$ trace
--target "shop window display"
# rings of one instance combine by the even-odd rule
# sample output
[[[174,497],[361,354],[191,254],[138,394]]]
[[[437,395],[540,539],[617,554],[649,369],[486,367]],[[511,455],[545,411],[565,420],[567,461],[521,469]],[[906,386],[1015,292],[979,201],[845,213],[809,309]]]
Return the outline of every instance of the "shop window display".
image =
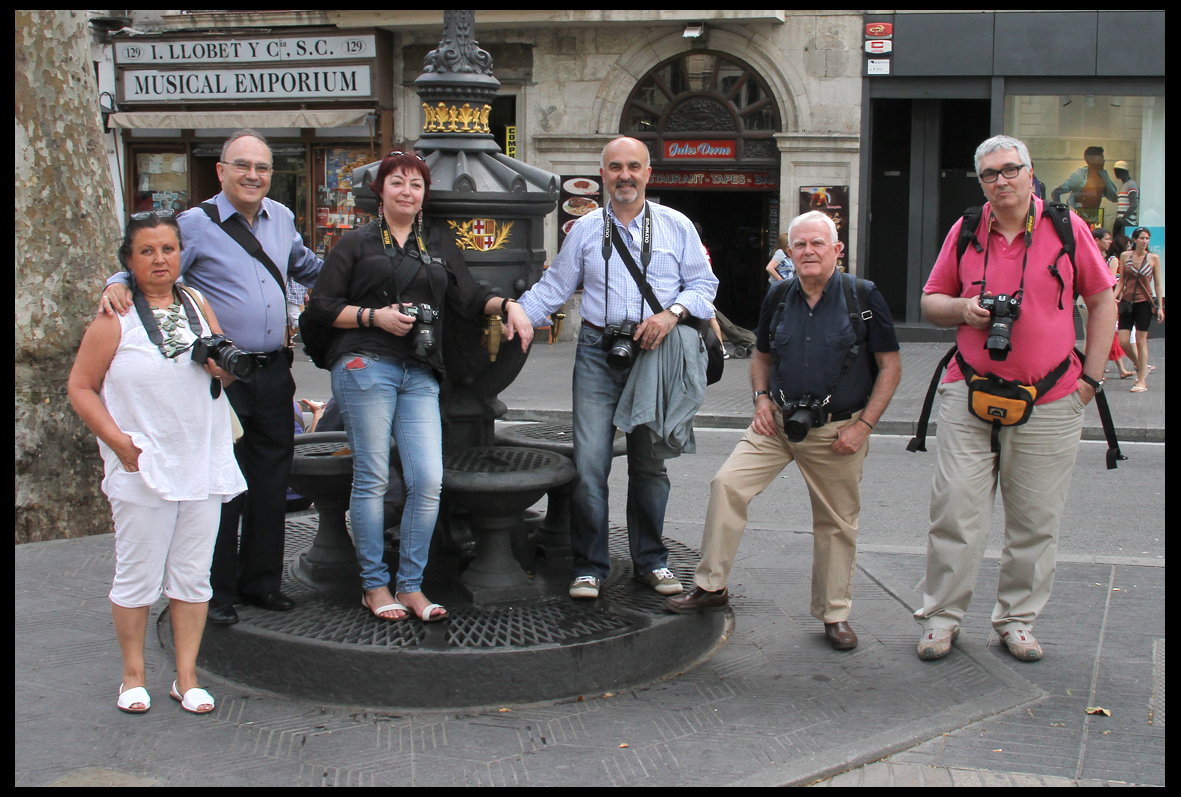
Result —
[[[356,207],[352,191],[351,176],[354,169],[374,161],[376,157],[369,148],[319,148],[314,151],[314,175],[316,182],[315,194],[314,249],[320,257],[325,257],[344,232],[367,223],[374,218]]]
[[[1046,198],[1066,202],[1094,228],[1101,226],[1118,233],[1139,226],[1163,228],[1165,203],[1162,177],[1165,173],[1164,148],[1165,98],[1161,96],[1054,95],[1012,95],[1005,98],[1005,132],[1024,141],[1029,148],[1036,176],[1044,186]]]
[[[184,149],[172,149],[164,151],[137,151],[134,160],[135,170],[132,176],[132,206],[130,212],[139,212],[157,210],[171,210],[177,214],[189,207],[188,181],[189,161]]]

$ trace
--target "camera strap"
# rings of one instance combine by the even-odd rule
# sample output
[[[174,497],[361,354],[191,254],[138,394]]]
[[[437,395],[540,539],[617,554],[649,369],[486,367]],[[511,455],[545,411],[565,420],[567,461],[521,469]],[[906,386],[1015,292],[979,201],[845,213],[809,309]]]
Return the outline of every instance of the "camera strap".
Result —
[[[384,251],[389,258],[393,273],[392,280],[395,299],[390,304],[401,304],[401,296],[417,276],[423,264],[431,262],[431,256],[426,253],[422,219],[419,215],[415,241],[415,246],[411,250],[409,238],[406,246],[401,249],[397,246],[383,214],[380,220],[380,229]],[[383,295],[389,296],[382,290]]]
[[[205,202],[199,206],[214,223],[220,227],[227,235],[237,243],[250,255],[260,262],[275,280],[284,296],[286,302],[286,282],[279,269],[263,248],[261,243],[245,225],[245,222],[237,222],[231,217],[222,221],[216,204],[212,202]],[[290,332],[289,327],[285,335],[284,349],[291,349]]]
[[[133,303],[151,342],[159,348],[163,356],[169,359],[173,359],[177,357],[184,351],[190,348],[192,344],[176,351],[170,355],[166,349],[162,331],[156,318],[142,291],[135,287],[133,294]],[[195,305],[187,290],[173,285],[173,295],[183,307],[190,331],[199,339],[202,335],[202,327],[198,310]]]
[[[1023,257],[1020,282],[1018,290],[1010,295],[1017,299],[1019,303],[1022,298],[1029,250],[1032,244],[1032,236],[1035,219],[1035,202],[1031,199],[1026,218],[1024,235],[1025,251]],[[991,240],[991,229],[994,216],[990,211],[986,233],[986,241],[984,249],[984,261],[981,281],[972,283],[981,285],[980,296],[982,300],[986,291],[986,279]]]
[[[655,296],[653,291],[646,278],[646,273],[652,257],[652,214],[647,201],[645,201],[644,218],[642,225],[641,259],[644,269],[642,275],[633,257],[623,241],[622,236],[609,216],[607,207],[603,207],[603,244],[602,249],[605,273],[604,278],[605,285],[604,300],[604,327],[608,322],[606,308],[609,292],[609,262],[612,245],[616,249],[644,298],[655,315],[662,312],[663,308]]]

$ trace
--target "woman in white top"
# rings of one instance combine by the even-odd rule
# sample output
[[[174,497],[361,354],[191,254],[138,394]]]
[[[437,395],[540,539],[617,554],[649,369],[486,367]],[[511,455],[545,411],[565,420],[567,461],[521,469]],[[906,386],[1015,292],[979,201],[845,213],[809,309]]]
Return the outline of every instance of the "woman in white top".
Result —
[[[229,404],[219,387],[234,378],[209,360],[194,363],[191,347],[198,337],[221,333],[216,318],[201,294],[177,287],[181,246],[178,225],[169,211],[133,214],[118,254],[122,264],[135,278],[136,311],[125,316],[100,314],[87,329],[69,378],[68,393],[75,411],[98,438],[104,465],[102,488],[112,506],[115,531],[116,572],[110,596],[116,632],[125,664],[116,706],[125,712],[142,713],[150,708],[144,661],[144,643],[150,607],[163,594],[168,595],[178,672],[169,694],[193,714],[213,711],[214,699],[197,684],[196,661],[211,593],[209,573],[223,503],[247,488],[234,458]]]

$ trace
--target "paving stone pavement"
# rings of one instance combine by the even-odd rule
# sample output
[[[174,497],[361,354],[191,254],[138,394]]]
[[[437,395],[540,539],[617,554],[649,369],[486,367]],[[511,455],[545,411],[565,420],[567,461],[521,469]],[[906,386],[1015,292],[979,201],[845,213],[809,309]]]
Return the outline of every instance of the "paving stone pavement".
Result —
[[[862,641],[856,651],[835,653],[823,642],[821,625],[807,614],[811,541],[806,533],[748,530],[733,577],[735,624],[727,644],[701,666],[665,681],[577,701],[468,712],[382,712],[296,700],[204,676],[219,705],[209,717],[187,716],[166,695],[174,673],[169,658],[150,635],[146,651],[153,708],[147,715],[125,715],[113,707],[121,661],[107,598],[114,567],[112,535],[15,547],[14,776],[15,785],[886,785],[1164,785],[1164,568],[1119,561],[1059,562],[1053,599],[1038,630],[1047,658],[1035,664],[1016,663],[991,635],[986,611],[976,607],[950,657],[923,663],[914,654],[918,628],[910,616],[925,563],[921,554],[862,552],[855,582],[853,623]],[[572,348],[537,346],[522,377],[502,397],[515,413],[568,411]],[[1153,341],[1152,360],[1158,366],[1147,394],[1110,391],[1117,425],[1164,441],[1164,341]],[[887,418],[910,423],[943,344],[904,344],[904,382]],[[732,360],[702,411],[738,426],[750,419],[746,363]],[[668,524],[666,535],[696,549],[701,525]],[[978,583],[981,596],[995,589],[997,560],[986,560]],[[1087,706],[1103,706],[1112,716],[1086,714]]]

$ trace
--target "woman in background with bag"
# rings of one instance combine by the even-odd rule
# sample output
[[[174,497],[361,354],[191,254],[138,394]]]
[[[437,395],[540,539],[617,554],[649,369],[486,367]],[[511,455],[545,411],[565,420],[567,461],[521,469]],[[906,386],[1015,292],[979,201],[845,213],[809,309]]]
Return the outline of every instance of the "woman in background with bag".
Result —
[[[194,362],[191,350],[196,339],[221,332],[214,314],[200,292],[175,285],[180,271],[180,230],[170,211],[133,213],[118,253],[120,262],[135,277],[134,314],[99,314],[86,331],[69,378],[68,393],[74,409],[98,439],[104,463],[103,491],[111,503],[115,529],[116,572],[110,596],[115,628],[125,664],[116,707],[128,713],[144,713],[152,706],[146,683],[144,642],[151,605],[163,594],[168,596],[178,672],[169,694],[191,713],[209,713],[215,700],[197,684],[196,661],[211,596],[210,569],[223,503],[247,488],[234,457],[229,403],[219,387],[234,378],[209,360]]]
[[[1147,333],[1154,315],[1162,324],[1165,319],[1161,291],[1162,279],[1160,257],[1147,251],[1152,236],[1147,228],[1139,227],[1132,234],[1133,250],[1122,255],[1121,278],[1117,289],[1116,298],[1119,304],[1119,320],[1118,335],[1121,346],[1135,363],[1137,376],[1131,392],[1143,392],[1147,390],[1146,379],[1149,372]],[[1133,327],[1136,331],[1135,347],[1131,345],[1130,337]]]

